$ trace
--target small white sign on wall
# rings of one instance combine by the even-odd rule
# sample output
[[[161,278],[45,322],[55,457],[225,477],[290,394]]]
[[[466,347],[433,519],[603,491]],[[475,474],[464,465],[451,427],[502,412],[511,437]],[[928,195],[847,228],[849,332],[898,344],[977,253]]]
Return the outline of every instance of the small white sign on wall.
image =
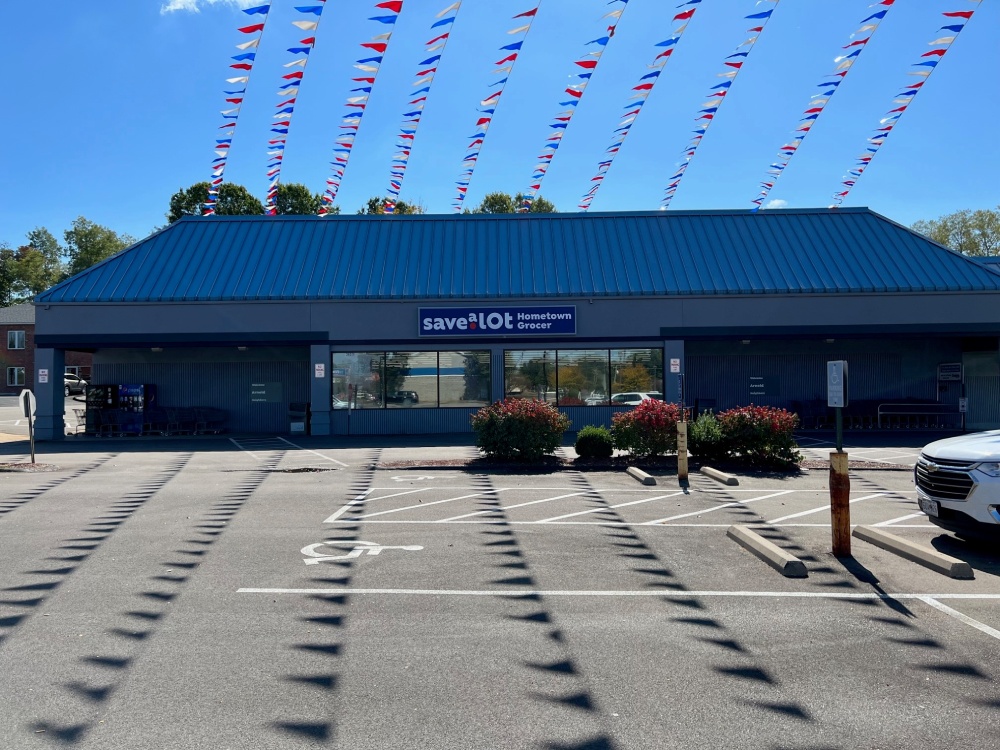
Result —
[[[49,369],[38,369],[38,383],[43,384],[48,383],[49,379]]]
[[[680,358],[670,358],[670,373],[680,373]]]
[[[315,363],[315,378],[320,379],[325,377],[325,363]]]

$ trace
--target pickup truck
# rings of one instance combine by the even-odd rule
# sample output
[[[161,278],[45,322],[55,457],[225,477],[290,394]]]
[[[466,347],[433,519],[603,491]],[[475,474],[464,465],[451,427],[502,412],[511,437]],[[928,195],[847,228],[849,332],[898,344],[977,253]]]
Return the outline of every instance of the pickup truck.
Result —
[[[914,469],[914,478],[919,506],[931,522],[966,539],[1000,541],[1000,430],[958,436],[934,442],[924,447]]]

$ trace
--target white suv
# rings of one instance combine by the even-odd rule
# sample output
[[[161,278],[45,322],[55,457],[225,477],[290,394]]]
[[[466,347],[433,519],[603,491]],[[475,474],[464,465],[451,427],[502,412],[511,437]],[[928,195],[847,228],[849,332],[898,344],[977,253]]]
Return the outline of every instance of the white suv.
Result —
[[[934,524],[965,538],[1000,540],[1000,430],[970,434],[938,441],[925,446],[915,467],[914,476],[919,506]]]
[[[629,392],[614,395],[611,399],[611,405],[628,405],[633,406],[638,405],[644,400],[651,399],[660,400],[664,399],[663,394],[659,392]]]

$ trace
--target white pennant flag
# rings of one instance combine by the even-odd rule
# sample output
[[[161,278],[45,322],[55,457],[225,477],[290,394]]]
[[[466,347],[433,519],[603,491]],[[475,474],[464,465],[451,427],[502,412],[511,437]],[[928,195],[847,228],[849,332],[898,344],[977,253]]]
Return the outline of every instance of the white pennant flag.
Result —
[[[300,21],[295,21],[291,24],[303,30],[316,30],[318,27],[318,22]]]
[[[259,43],[259,38],[235,46],[240,50],[244,50],[258,47]]]
[[[283,67],[287,68],[297,66],[305,67],[308,61],[308,58],[301,58],[303,59],[296,60],[292,62],[284,64]]]
[[[440,18],[451,11],[460,9],[461,4],[461,0],[458,1],[460,2],[456,2],[447,8],[438,13],[436,17]]]

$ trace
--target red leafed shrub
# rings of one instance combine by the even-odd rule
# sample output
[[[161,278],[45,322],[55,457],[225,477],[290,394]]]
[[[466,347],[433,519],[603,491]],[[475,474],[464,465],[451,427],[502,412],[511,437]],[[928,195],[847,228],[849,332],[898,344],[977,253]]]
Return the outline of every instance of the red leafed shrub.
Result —
[[[717,417],[728,449],[731,456],[751,464],[767,464],[796,462],[802,457],[798,452],[793,433],[798,424],[798,416],[780,408],[750,405],[721,412]]]
[[[631,411],[615,414],[612,419],[612,429],[614,446],[635,456],[642,457],[660,455],[677,449],[677,424],[681,414],[679,405],[654,399],[645,399]]]
[[[471,417],[472,426],[477,435],[476,444],[487,457],[500,459],[524,461],[539,461],[544,455],[553,453],[561,443],[564,434],[570,425],[570,420],[555,407],[545,402],[526,399],[507,399],[481,409]]]

